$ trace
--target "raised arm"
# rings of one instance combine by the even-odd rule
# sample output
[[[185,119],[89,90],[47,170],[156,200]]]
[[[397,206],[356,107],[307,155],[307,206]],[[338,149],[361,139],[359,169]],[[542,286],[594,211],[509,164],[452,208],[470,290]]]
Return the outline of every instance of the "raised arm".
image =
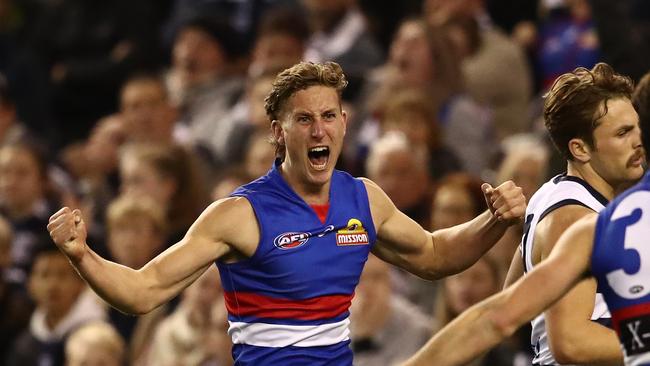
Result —
[[[378,243],[373,250],[374,254],[386,261],[401,267],[421,277],[429,279],[437,279],[460,272],[473,264],[502,237],[508,226],[521,218],[525,210],[525,200],[520,188],[508,181],[495,189],[484,183],[483,188],[490,209],[469,222],[446,229],[438,230],[433,233],[428,232],[397,209],[384,192],[373,181],[365,180],[378,239]]]
[[[597,216],[593,214],[576,223],[564,233],[550,257],[525,276],[503,291],[473,306],[450,323],[439,332],[417,353],[401,366],[417,366],[434,364],[438,366],[463,365],[500,343],[517,329],[556,301],[584,277],[590,265],[591,252],[593,247],[593,233]]]
[[[122,312],[134,314],[147,313],[175,296],[197,278],[216,260],[237,251],[245,255],[253,255],[259,235],[256,221],[248,200],[241,198],[229,198],[217,202],[208,207],[191,227],[183,239],[153,259],[140,269],[133,269],[104,259],[91,250],[86,242],[86,228],[79,211],[62,208],[50,218],[48,229],[55,243],[68,257],[71,263],[88,284],[108,303]]]

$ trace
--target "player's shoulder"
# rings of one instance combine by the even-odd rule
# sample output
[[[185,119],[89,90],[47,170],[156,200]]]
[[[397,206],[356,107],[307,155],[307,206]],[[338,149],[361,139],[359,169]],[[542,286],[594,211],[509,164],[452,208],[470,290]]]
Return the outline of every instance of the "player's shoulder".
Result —
[[[550,253],[557,244],[557,239],[567,230],[586,217],[597,217],[596,212],[586,207],[579,205],[567,205],[554,210],[544,217],[537,225],[535,231],[535,237],[536,247],[538,245],[542,253]]]
[[[362,182],[365,187],[368,194],[368,198],[371,204],[376,203],[380,203],[386,200],[388,200],[388,196],[386,194],[379,185],[370,179],[365,177],[358,177],[356,179]]]
[[[590,244],[593,243],[594,233],[598,219],[598,214],[594,212],[586,215],[577,221],[567,229],[565,234],[568,238],[568,242],[576,243],[579,241],[583,241]]]
[[[534,213],[537,217],[539,228],[546,228],[551,231],[563,230],[588,214],[599,211],[607,203],[605,198],[599,193],[594,190],[589,184],[580,178],[568,175],[565,172],[554,177],[544,184],[533,196],[529,202],[527,213]]]
[[[592,241],[594,236],[594,232],[598,218],[598,213],[592,212],[579,219],[566,230],[566,235],[575,240],[586,240],[590,242]]]
[[[571,226],[576,228],[576,230],[582,230],[593,229],[594,226],[597,221],[598,217],[598,213],[594,212],[590,212],[579,219]]]
[[[543,195],[561,198],[567,198],[569,197],[577,199],[593,196],[600,196],[601,194],[595,190],[589,182],[577,176],[567,174],[566,172],[555,176],[550,179],[541,186],[536,193]]]
[[[218,200],[209,205],[199,217],[191,230],[195,234],[203,234],[211,237],[215,237],[230,244],[235,244],[241,242],[249,243],[257,242],[259,229],[254,211],[248,199],[244,197],[236,196],[234,197],[229,197]],[[246,240],[249,235],[251,240]]]
[[[220,199],[210,204],[199,217],[217,218],[228,221],[233,220],[243,220],[255,217],[254,216],[254,212],[251,203],[246,197],[240,196],[233,196]]]
[[[383,222],[387,218],[391,216],[396,211],[396,207],[386,193],[373,181],[364,177],[358,178],[364,185],[366,189],[369,204],[373,219],[376,225]]]
[[[561,226],[566,227],[591,214],[595,214],[595,211],[587,207],[577,204],[565,205],[554,210],[544,217],[545,224],[552,230],[556,227]]]
[[[355,178],[357,179],[363,183],[368,188],[370,185],[373,189],[375,188],[379,189],[379,186],[375,182],[370,179],[366,177],[359,177]]]
[[[254,211],[248,200],[244,197],[235,196],[221,199],[214,202],[209,205],[190,228],[186,236],[186,240],[193,241],[200,241],[212,243],[221,243],[236,249],[237,252],[247,256],[252,256],[256,249],[259,241],[259,229]]]

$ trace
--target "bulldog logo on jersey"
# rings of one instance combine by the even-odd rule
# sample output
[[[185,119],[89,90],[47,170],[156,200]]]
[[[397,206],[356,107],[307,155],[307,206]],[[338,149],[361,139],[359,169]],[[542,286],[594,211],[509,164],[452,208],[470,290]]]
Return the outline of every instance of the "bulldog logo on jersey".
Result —
[[[310,237],[310,233],[290,232],[279,234],[274,240],[274,245],[278,248],[283,250],[296,248],[302,246],[308,241]]]
[[[336,241],[338,246],[360,245],[365,245],[369,244],[369,237],[367,232],[364,228],[360,220],[353,218],[348,221],[347,227],[343,229],[337,231],[336,237]]]

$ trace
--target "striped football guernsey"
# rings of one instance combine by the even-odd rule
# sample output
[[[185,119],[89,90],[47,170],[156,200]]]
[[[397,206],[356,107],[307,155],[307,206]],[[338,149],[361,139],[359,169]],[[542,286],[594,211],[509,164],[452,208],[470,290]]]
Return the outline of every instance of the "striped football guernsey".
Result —
[[[336,169],[331,179],[329,209],[325,222],[321,222],[314,210],[292,190],[280,174],[277,164],[266,175],[237,189],[232,195],[246,197],[252,205],[259,225],[260,239],[257,250],[251,258],[232,264],[218,263],[225,295],[229,324],[228,332],[234,344],[232,353],[236,365],[352,365],[352,353],[349,347],[349,307],[362,270],[376,237],[364,182]]]

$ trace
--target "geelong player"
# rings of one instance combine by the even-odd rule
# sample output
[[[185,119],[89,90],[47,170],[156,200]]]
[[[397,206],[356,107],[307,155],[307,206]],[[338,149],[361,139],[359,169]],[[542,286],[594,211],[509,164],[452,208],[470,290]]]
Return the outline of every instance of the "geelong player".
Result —
[[[569,226],[585,216],[601,210],[613,197],[639,180],[643,174],[644,154],[640,137],[639,118],[630,100],[633,87],[630,79],[615,73],[608,65],[600,63],[591,70],[580,68],[559,77],[546,96],[544,114],[546,127],[553,142],[567,160],[567,171],[544,184],[530,199],[526,212],[523,238],[519,250],[521,256],[515,255],[509,279],[517,272],[529,272],[551,254],[559,237]],[[545,365],[620,362],[622,356],[615,333],[609,326],[611,316],[593,279],[585,279],[552,307],[532,320],[531,344],[535,353],[534,364]]]

